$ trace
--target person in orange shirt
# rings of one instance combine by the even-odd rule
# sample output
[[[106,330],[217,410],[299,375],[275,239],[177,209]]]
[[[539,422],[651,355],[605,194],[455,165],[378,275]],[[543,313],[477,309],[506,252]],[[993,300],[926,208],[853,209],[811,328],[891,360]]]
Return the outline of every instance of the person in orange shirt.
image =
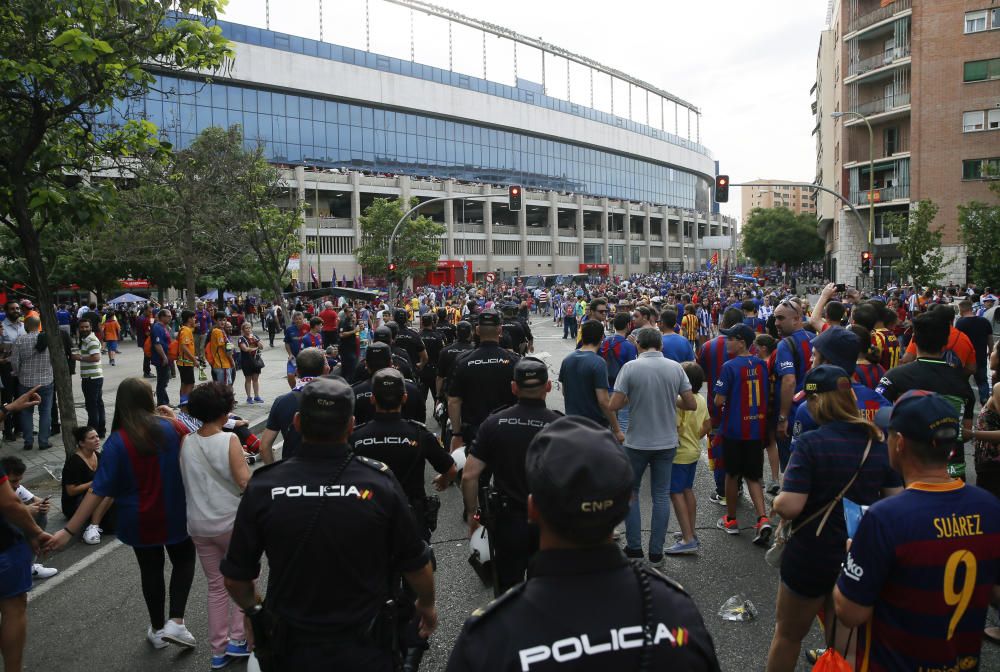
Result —
[[[184,310],[181,314],[181,327],[178,333],[178,356],[176,363],[179,373],[181,384],[179,394],[183,406],[195,383],[194,369],[196,362],[194,329],[196,324],[196,316],[194,311]]]
[[[948,324],[950,329],[948,341],[944,351],[944,358],[953,366],[962,369],[970,376],[975,375],[976,363],[976,356],[974,347],[966,335],[954,327],[955,310],[948,304],[932,304],[928,312],[935,315]],[[899,361],[900,364],[909,363],[917,358],[915,339],[911,339],[904,355]]]
[[[114,311],[109,311],[101,329],[106,348],[108,353],[111,366],[116,366],[115,357],[118,350],[118,343],[120,339],[120,324],[117,320]]]
[[[681,330],[686,339],[690,342],[693,348],[697,349],[698,345],[698,329],[700,322],[696,313],[696,309],[694,304],[687,304],[684,309],[684,315],[681,321]]]
[[[234,347],[228,337],[229,329],[228,319],[220,310],[215,317],[216,323],[209,336],[209,342],[206,348],[206,358],[212,369],[213,379],[229,386],[233,385],[234,362],[232,356]]]

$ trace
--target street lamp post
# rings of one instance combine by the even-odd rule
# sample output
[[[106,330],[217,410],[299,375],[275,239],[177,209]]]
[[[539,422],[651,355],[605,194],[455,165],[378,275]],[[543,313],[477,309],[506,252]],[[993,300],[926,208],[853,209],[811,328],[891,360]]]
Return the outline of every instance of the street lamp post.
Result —
[[[830,113],[833,119],[838,119],[845,116],[852,116],[861,119],[866,125],[869,135],[869,232],[867,244],[867,249],[873,253],[872,245],[873,241],[874,225],[874,207],[875,203],[874,184],[874,135],[872,127],[868,119],[863,115],[857,112],[851,111]]]

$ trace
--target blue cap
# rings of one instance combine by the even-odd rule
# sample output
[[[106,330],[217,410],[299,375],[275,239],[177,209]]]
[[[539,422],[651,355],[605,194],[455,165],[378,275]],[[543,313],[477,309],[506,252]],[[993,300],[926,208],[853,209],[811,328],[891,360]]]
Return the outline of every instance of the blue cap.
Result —
[[[806,395],[836,391],[851,390],[852,386],[850,376],[843,368],[831,365],[821,365],[811,368],[805,378],[803,390]]]
[[[899,397],[893,407],[881,409],[876,415],[875,423],[884,429],[891,429],[909,438],[943,447],[950,446],[959,440],[961,423],[958,412],[952,404],[939,394],[923,390],[910,390]]]
[[[811,344],[813,349],[818,350],[826,362],[847,371],[853,371],[862,345],[858,336],[854,332],[839,326],[834,326],[821,333],[812,340]]]
[[[720,333],[724,336],[743,339],[748,348],[754,343],[756,336],[755,332],[747,325],[743,323],[739,323],[728,329],[720,329]]]

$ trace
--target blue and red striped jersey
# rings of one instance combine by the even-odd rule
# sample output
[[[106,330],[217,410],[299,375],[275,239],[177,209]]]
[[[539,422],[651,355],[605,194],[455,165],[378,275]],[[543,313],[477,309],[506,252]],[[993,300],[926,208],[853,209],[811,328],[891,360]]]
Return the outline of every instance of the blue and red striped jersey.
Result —
[[[1000,580],[1000,501],[988,491],[955,480],[944,484],[911,483],[904,493],[878,501],[865,514],[854,537],[837,585],[844,596],[857,604],[874,607],[864,651],[859,651],[859,668],[879,672],[891,670],[978,670],[984,623],[992,589]]]
[[[795,393],[800,392],[803,388],[805,375],[811,367],[812,346],[811,341],[814,335],[804,329],[800,329],[789,336],[780,340],[776,348],[775,367],[772,372],[776,378],[774,401],[775,414],[780,413],[781,403],[781,380],[785,375],[795,374]]]
[[[767,437],[766,422],[770,389],[770,382],[766,363],[758,357],[748,355],[734,358],[724,364],[720,378],[715,382],[714,393],[727,398],[722,410],[721,434],[726,438],[744,440],[761,440]]]
[[[714,393],[716,381],[720,378],[723,366],[730,358],[726,349],[726,336],[720,336],[705,342],[698,353],[697,362],[705,372],[707,388],[710,395]],[[714,403],[708,403],[712,427],[717,427],[721,421],[721,410],[716,407]]]
[[[882,377],[885,375],[885,369],[879,364],[874,364],[868,363],[866,364],[857,364],[852,377],[854,382],[858,383],[874,391]]]
[[[751,328],[755,333],[760,334],[765,333],[766,329],[766,321],[754,316],[750,317],[744,317],[743,323]]]

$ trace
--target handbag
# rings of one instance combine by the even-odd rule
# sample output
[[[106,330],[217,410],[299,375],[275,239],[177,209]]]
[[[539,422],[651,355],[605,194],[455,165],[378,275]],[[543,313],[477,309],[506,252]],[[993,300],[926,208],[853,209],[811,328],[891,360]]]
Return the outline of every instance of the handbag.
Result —
[[[262,356],[259,350],[254,354],[254,365],[256,369],[260,370],[264,368],[265,364]]]
[[[781,568],[781,558],[788,541],[798,529],[801,529],[817,518],[823,516],[814,535],[818,537],[821,533],[830,515],[839,501],[844,497],[857,478],[868,458],[872,445],[872,439],[869,438],[859,466],[852,477],[837,495],[827,504],[813,513],[795,528],[792,521],[781,520],[775,533],[772,545],[765,554],[765,561],[774,568]]]
[[[828,649],[818,658],[812,669],[812,672],[853,672],[853,668],[845,657],[850,649],[852,639],[856,629],[851,630],[848,637],[843,655],[836,649],[836,632],[837,620],[836,615],[834,612],[829,630]]]

